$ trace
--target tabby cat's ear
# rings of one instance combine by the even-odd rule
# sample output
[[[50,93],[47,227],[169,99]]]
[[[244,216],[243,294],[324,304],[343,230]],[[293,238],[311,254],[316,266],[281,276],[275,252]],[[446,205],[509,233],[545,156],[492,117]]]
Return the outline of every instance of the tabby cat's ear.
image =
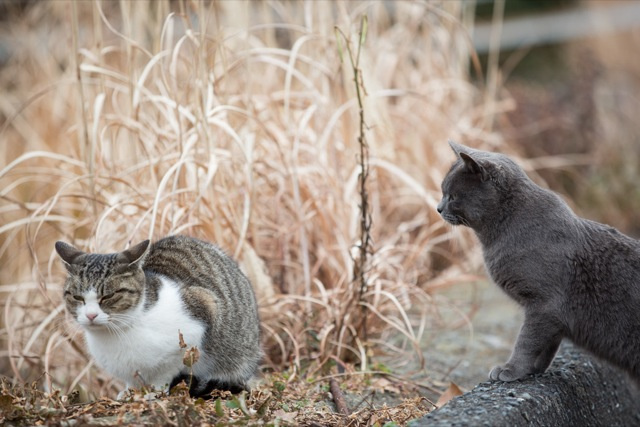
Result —
[[[472,173],[478,175],[482,181],[487,181],[490,177],[486,167],[481,164],[472,157],[472,155],[462,152],[458,154],[463,161],[467,170]]]
[[[119,263],[130,265],[137,264],[141,266],[145,259],[147,254],[150,242],[149,240],[146,240],[122,252],[117,255],[117,259]]]
[[[73,264],[78,258],[85,253],[66,243],[58,240],[55,244],[56,251],[65,264],[69,266]]]

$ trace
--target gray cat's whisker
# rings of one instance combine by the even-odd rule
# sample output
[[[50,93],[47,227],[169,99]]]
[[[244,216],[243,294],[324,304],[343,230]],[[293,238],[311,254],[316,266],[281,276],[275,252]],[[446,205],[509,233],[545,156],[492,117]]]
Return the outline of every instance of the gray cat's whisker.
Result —
[[[491,379],[509,381],[546,370],[554,357],[562,339],[566,338],[628,372],[640,383],[640,242],[621,233],[614,228],[578,217],[558,195],[535,184],[513,160],[501,154],[480,151],[451,142],[457,160],[444,179],[442,185],[443,198],[436,208],[445,220],[453,225],[461,224],[473,229],[481,244],[486,267],[493,281],[524,308],[525,318],[511,357],[505,365],[494,368],[490,373]]]

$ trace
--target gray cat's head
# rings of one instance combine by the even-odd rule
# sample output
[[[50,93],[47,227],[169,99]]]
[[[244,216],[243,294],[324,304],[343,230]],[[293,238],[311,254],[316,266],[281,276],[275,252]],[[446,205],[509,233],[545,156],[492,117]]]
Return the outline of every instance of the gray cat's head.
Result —
[[[81,326],[90,329],[96,329],[102,327],[109,327],[113,321],[123,320],[127,313],[136,308],[141,302],[144,290],[145,276],[142,268],[149,244],[147,240],[120,253],[108,254],[92,254],[83,252],[66,243],[59,241],[55,244],[55,249],[67,268],[68,276],[64,286],[64,297],[67,310]],[[128,323],[121,321],[122,325]]]
[[[465,225],[477,231],[481,230],[487,224],[495,222],[505,215],[505,204],[515,183],[529,180],[527,176],[517,164],[507,157],[501,154],[476,150],[453,142],[448,142],[458,158],[442,182],[443,198],[436,209],[448,223],[455,225]]]

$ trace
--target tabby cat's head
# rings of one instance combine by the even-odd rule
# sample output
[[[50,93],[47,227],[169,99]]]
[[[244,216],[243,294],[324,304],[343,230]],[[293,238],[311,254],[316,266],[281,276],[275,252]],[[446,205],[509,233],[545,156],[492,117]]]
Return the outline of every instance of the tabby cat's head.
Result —
[[[442,188],[443,198],[436,209],[448,223],[455,225],[465,225],[477,231],[483,229],[487,224],[498,222],[500,218],[504,217],[507,202],[518,184],[529,180],[523,170],[514,162],[506,156],[498,153],[492,153],[473,149],[450,141],[451,147],[458,158],[442,182]]]
[[[92,254],[83,252],[66,243],[59,241],[55,244],[55,248],[60,257],[64,262],[68,272],[68,276],[64,286],[64,296],[66,307],[69,312],[81,326],[91,329],[110,326],[114,321],[121,320],[120,324],[126,324],[127,313],[138,306],[142,299],[145,281],[145,276],[142,268],[149,244],[147,240],[123,252],[111,254]]]

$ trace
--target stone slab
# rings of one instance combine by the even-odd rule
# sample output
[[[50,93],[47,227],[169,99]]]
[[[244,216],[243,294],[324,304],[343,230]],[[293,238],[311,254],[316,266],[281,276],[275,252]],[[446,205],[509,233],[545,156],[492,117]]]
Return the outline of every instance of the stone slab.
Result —
[[[409,425],[413,427],[422,426],[510,426],[640,426],[640,393],[635,385],[625,374],[569,344],[563,344],[550,367],[545,373],[532,376],[525,379],[509,383],[501,382],[483,382],[467,393],[453,399],[444,406],[422,418],[412,421]]]

